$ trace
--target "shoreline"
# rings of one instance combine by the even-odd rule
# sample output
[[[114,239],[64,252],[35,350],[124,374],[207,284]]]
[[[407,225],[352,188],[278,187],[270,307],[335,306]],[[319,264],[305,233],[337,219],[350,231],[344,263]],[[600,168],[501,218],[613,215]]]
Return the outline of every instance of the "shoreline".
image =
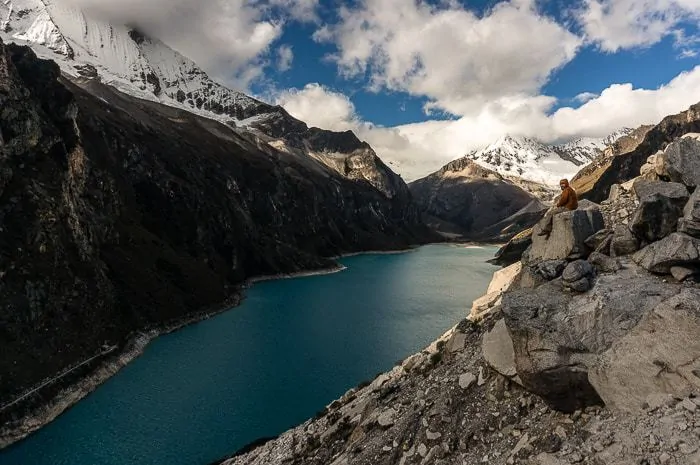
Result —
[[[86,374],[81,376],[75,381],[67,383],[58,393],[48,400],[34,407],[29,407],[29,411],[17,420],[9,422],[0,428],[0,451],[21,441],[52,422],[62,414],[92,393],[122,369],[143,354],[150,343],[157,338],[209,319],[239,306],[245,298],[245,291],[257,283],[282,279],[291,279],[340,273],[348,268],[337,262],[335,266],[310,270],[272,275],[266,275],[246,278],[225,302],[212,308],[195,313],[185,318],[158,327],[146,328],[130,335],[124,343],[114,351],[104,354],[105,358]],[[354,252],[326,258],[333,260],[363,255],[391,255],[416,252],[420,247],[427,245],[467,245],[463,244],[439,242],[399,250]],[[29,388],[10,404],[30,392],[34,395],[39,394],[41,389],[55,383],[42,381],[40,385]],[[22,400],[17,404],[30,400],[31,396]],[[475,246],[479,243],[469,243]],[[63,374],[70,372],[70,368]]]

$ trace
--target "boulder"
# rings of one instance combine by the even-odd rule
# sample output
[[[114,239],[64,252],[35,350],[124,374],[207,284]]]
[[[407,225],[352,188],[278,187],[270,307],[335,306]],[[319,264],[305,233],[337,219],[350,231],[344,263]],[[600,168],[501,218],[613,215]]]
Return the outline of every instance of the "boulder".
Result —
[[[691,268],[700,265],[700,239],[688,235],[683,233],[673,233],[667,237],[646,247],[635,254],[633,258],[638,264],[653,273],[664,274],[669,274],[672,267],[679,266]]]
[[[613,257],[618,257],[632,254],[638,250],[640,245],[638,238],[631,232],[627,226],[623,225],[616,225],[614,230],[610,246],[610,255]]]
[[[522,270],[522,263],[518,262],[495,272],[487,290],[486,294],[473,302],[471,311],[469,317],[470,320],[477,320],[484,317],[500,304],[502,294],[512,287],[514,282]]]
[[[533,271],[547,281],[550,281],[560,276],[566,267],[568,262],[565,260],[547,260],[537,264],[533,267]]]
[[[594,234],[604,228],[604,220],[599,208],[594,204],[589,208],[565,212],[554,215],[551,234],[547,237],[538,234],[542,231],[543,224],[539,223],[533,228],[532,245],[529,254],[529,263],[536,263],[548,260],[562,260],[584,258],[592,251],[586,246],[585,241]]]
[[[516,371],[513,347],[513,343],[504,320],[500,319],[491,330],[484,334],[482,341],[482,350],[485,361],[491,368],[505,377],[514,381],[520,384],[521,383]]]
[[[618,271],[622,268],[620,261],[616,258],[613,258],[598,252],[593,252],[588,259],[589,263],[595,268],[597,272],[602,273],[614,273]]]
[[[601,401],[588,379],[589,368],[595,366],[596,360],[637,325],[644,315],[654,309],[658,304],[679,292],[680,284],[665,283],[632,263],[625,263],[625,267],[617,273],[599,276],[590,292],[583,294],[571,294],[562,292],[560,283],[553,281],[534,289],[512,291],[503,296],[502,312],[513,343],[516,368],[523,386],[547,400],[554,407],[568,412]]]
[[[666,149],[662,157],[664,170],[670,180],[675,182],[679,182],[689,187],[693,188],[700,185],[700,141],[692,133],[685,136],[672,142]]]
[[[685,206],[683,212],[684,216],[679,221],[678,231],[700,238],[700,188],[697,188]]]
[[[585,240],[584,242],[587,247],[592,250],[597,250],[613,233],[613,231],[609,229],[602,229]]]
[[[689,198],[688,190],[683,184],[658,181],[650,181],[642,179],[636,179],[633,188],[639,199],[640,203],[630,223],[630,229],[638,237],[648,242],[653,242],[663,238],[676,231],[678,220],[683,214],[683,209]]]
[[[674,266],[669,269],[671,274],[677,281],[682,282],[690,278],[700,274],[700,267],[691,267],[693,268],[678,266]]]
[[[575,282],[581,279],[585,278],[589,278],[593,276],[594,272],[592,265],[588,262],[584,260],[578,260],[569,264],[563,272],[562,277],[565,282]]]
[[[650,396],[668,394],[681,398],[700,390],[700,299],[700,289],[684,289],[683,291],[659,303],[630,331],[616,342],[603,354],[589,371],[590,382],[607,406],[627,410],[640,410]]]

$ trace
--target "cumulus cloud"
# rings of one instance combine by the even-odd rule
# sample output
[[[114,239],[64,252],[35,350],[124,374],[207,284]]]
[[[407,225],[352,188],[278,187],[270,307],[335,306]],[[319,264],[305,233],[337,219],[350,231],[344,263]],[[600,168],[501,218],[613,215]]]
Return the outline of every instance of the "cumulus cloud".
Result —
[[[291,68],[292,62],[294,57],[292,47],[288,45],[284,45],[279,47],[277,51],[278,55],[278,61],[277,66],[278,70],[283,72],[288,70]]]
[[[135,26],[151,36],[158,38],[190,58],[214,75],[244,87],[263,73],[272,44],[281,36],[285,22],[290,19],[314,20],[318,0],[119,0],[58,0],[59,2],[76,6],[88,14],[111,22]]]
[[[585,6],[578,11],[577,16],[589,40],[598,44],[602,50],[612,52],[628,48],[649,46],[655,44],[668,35],[676,34],[676,45],[683,48],[684,43],[677,38],[692,38],[692,34],[687,35],[686,22],[696,23],[700,18],[700,0],[585,0]]]
[[[591,92],[584,92],[579,94],[574,97],[574,101],[581,103],[584,103],[597,97],[599,95]]]
[[[482,18],[455,2],[442,2],[437,6],[428,3],[403,0],[362,0],[355,8],[341,7],[339,23],[319,29],[315,35],[316,40],[333,43],[338,49],[333,57],[343,75],[350,77],[369,75],[371,88],[404,91],[417,96],[426,96],[432,101],[427,109],[438,109],[461,115],[466,114],[494,99],[506,95],[525,95],[534,93],[542,86],[552,72],[572,59],[581,43],[579,38],[551,19],[538,13],[530,0],[515,0],[498,3]]]
[[[354,130],[360,138],[370,143],[377,153],[407,180],[414,180],[439,169],[442,165],[471,151],[483,147],[508,134],[532,137],[550,143],[566,141],[578,137],[604,137],[616,129],[656,123],[666,116],[685,110],[690,104],[700,101],[700,65],[692,70],[681,74],[665,85],[655,89],[634,88],[631,84],[613,84],[577,108],[566,107],[550,112],[555,99],[542,96],[525,98],[499,99],[483,107],[477,112],[455,120],[443,121],[434,120],[388,128],[374,125],[359,118],[351,101],[347,96],[317,84],[309,84],[304,89],[288,91],[279,96],[278,101],[293,115],[318,127],[333,130]]]

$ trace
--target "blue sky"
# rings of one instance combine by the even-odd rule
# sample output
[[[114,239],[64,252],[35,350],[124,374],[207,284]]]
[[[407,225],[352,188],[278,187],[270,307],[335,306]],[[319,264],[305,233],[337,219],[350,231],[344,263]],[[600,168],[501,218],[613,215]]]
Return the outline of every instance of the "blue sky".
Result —
[[[96,10],[113,19],[137,25],[185,54],[224,83],[286,108],[291,114],[313,126],[334,130],[353,130],[408,180],[427,174],[447,162],[508,135],[533,137],[545,142],[561,142],[581,137],[603,137],[621,128],[657,122],[700,101],[700,0],[351,0],[149,0],[65,0]]]

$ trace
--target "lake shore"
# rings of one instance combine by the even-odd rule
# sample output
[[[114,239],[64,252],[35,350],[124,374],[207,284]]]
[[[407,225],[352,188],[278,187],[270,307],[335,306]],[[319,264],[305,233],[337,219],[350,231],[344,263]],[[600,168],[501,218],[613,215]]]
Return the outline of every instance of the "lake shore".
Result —
[[[21,411],[20,406],[25,405],[26,412],[18,414],[19,418],[5,423],[0,428],[0,450],[20,441],[53,421],[63,413],[83,399],[141,355],[150,343],[158,337],[206,320],[239,306],[245,297],[245,290],[257,283],[281,279],[292,279],[338,273],[347,268],[337,262],[335,265],[327,268],[282,274],[268,275],[249,278],[241,284],[225,302],[207,310],[198,312],[186,318],[157,327],[145,329],[136,333],[113,352],[105,353],[104,357],[98,357],[87,373],[72,379],[68,377],[61,382],[62,376],[41,383],[27,390],[18,399],[31,392],[32,395],[17,403],[18,407],[13,407],[11,411]],[[328,258],[333,260],[362,255],[383,254],[400,254],[417,251],[419,246],[406,249],[391,251],[373,251],[349,253]],[[43,388],[60,386],[60,390],[47,401],[32,403],[32,397],[39,397]],[[6,405],[16,403],[11,400]],[[70,367],[64,374],[71,372]]]

